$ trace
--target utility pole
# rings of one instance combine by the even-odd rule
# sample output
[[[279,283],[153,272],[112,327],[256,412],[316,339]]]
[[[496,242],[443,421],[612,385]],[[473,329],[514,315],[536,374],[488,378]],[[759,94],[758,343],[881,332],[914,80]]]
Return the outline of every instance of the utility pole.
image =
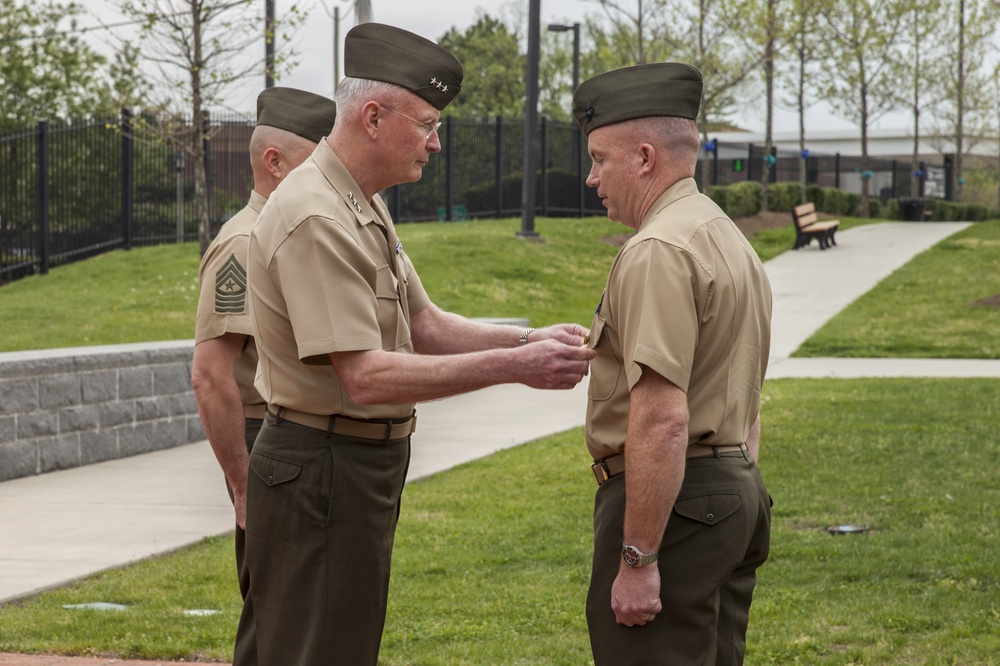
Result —
[[[274,0],[265,0],[265,88],[270,88],[274,86],[274,53],[275,27],[275,11]]]
[[[540,12],[540,0],[529,0],[529,22],[526,73],[527,95],[525,113],[522,194],[522,227],[517,236],[525,238],[536,238],[540,235],[534,230],[537,153],[538,81],[539,72]]]

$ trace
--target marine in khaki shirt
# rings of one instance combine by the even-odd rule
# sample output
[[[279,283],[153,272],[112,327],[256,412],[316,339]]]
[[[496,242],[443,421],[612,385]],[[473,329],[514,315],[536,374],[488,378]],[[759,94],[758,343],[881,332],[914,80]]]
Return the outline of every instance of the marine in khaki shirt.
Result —
[[[337,108],[332,100],[304,91],[284,87],[264,89],[257,98],[257,123],[250,138],[249,153],[254,182],[248,205],[224,224],[202,258],[200,270],[201,291],[197,310],[192,378],[202,424],[226,478],[236,513],[235,552],[240,590],[245,602],[249,592],[250,576],[245,557],[245,529],[246,484],[249,455],[263,421],[266,406],[254,383],[258,357],[249,314],[247,267],[250,232],[269,195],[280,182],[311,153],[313,148],[332,128]],[[245,606],[235,652],[244,663],[257,660],[252,606]]]
[[[594,352],[581,345],[586,330],[577,324],[558,324],[535,330],[477,322],[440,310],[430,301],[377,193],[394,185],[418,180],[432,153],[440,152],[440,113],[461,89],[462,67],[450,52],[419,36],[391,26],[367,23],[352,28],[345,40],[345,79],[337,89],[338,118],[332,133],[272,195],[251,233],[248,271],[252,322],[260,358],[256,384],[269,408],[250,458],[247,492],[247,552],[252,584],[243,612],[251,608],[256,620],[257,664],[375,665],[384,624],[393,539],[408,464],[415,404],[505,382],[519,382],[537,388],[572,388],[583,378]],[[256,663],[234,657],[234,666]]]
[[[601,198],[609,217],[636,231],[616,256],[587,341],[595,351],[588,393],[586,436],[598,488],[595,503],[593,564],[587,602],[587,618],[595,666],[742,663],[756,570],[768,558],[771,503],[756,464],[760,434],[760,394],[769,355],[771,290],[759,259],[735,226],[710,199],[698,192],[694,177],[700,142],[696,122],[702,91],[701,73],[681,63],[656,63],[606,72],[583,83],[574,94],[574,115],[586,135],[593,165],[587,182]]]

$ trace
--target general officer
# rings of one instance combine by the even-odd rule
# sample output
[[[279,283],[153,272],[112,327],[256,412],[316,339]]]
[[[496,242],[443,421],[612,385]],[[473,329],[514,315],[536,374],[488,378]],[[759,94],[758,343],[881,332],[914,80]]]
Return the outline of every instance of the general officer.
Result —
[[[587,615],[595,665],[742,664],[755,572],[769,554],[770,501],[757,468],[760,393],[769,356],[771,290],[760,261],[739,230],[713,201],[699,193],[694,177],[700,141],[696,122],[702,91],[702,74],[687,64],[659,63],[608,71],[581,84],[574,95],[574,116],[587,136],[593,165],[586,184],[597,189],[610,218],[636,230],[615,258],[588,337],[593,349],[585,435],[599,486],[595,500],[594,551]]]
[[[247,469],[250,451],[262,424],[265,410],[264,400],[253,385],[258,357],[251,329],[247,300],[246,269],[250,231],[268,197],[289,172],[304,161],[333,126],[337,106],[332,100],[309,92],[290,88],[274,87],[262,91],[257,98],[257,122],[250,139],[249,150],[254,183],[248,204],[224,224],[202,258],[199,273],[201,288],[196,318],[192,381],[202,423],[217,459],[224,472],[236,514],[236,562],[241,594],[245,600],[249,585],[249,575],[245,562],[245,518]],[[252,613],[241,618],[245,640],[235,650],[242,653],[254,649]]]
[[[392,26],[366,23],[353,28],[345,38],[345,79],[337,90],[338,117],[331,135],[273,193],[251,233],[249,277],[252,322],[260,356],[257,384],[269,408],[250,460],[247,512],[247,549],[252,581],[249,598],[257,621],[258,662],[267,665],[375,665],[384,622],[392,545],[415,421],[414,404],[509,381],[551,389],[571,388],[581,380],[594,353],[581,345],[586,329],[573,323],[537,330],[482,324],[443,311],[432,304],[377,192],[394,185],[418,180],[431,154],[439,151],[439,114],[461,90],[463,68],[450,52],[419,36]]]

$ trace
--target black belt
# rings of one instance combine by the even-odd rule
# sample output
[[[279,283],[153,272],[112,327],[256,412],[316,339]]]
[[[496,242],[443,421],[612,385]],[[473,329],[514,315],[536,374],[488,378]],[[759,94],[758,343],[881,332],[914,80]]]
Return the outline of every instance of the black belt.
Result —
[[[300,412],[279,406],[269,405],[267,412],[279,421],[286,420],[307,427],[325,432],[329,436],[333,434],[375,440],[386,441],[405,438],[415,431],[416,418],[415,412],[409,417],[398,419],[361,420],[341,415],[330,415],[326,416]]]
[[[625,471],[625,454],[619,453],[601,459],[595,462],[591,467],[599,486]],[[745,444],[715,446],[696,444],[688,445],[685,458],[711,457],[719,454],[733,452],[744,452],[748,450]]]

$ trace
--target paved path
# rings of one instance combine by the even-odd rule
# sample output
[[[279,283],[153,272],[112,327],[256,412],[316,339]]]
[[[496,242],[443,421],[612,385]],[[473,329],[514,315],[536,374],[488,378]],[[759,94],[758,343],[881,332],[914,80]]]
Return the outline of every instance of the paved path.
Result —
[[[173,449],[95,465],[0,483],[0,602],[26,597],[103,570],[188,546],[206,536],[222,534],[232,530],[232,510],[209,445],[203,442]],[[815,246],[783,254],[766,264],[774,293],[772,354],[769,377],[949,376],[966,377],[1000,377],[1000,361],[963,361],[898,359],[791,359],[790,354],[837,312],[917,254],[969,225],[965,223],[887,223],[854,228],[838,233],[838,246],[822,253]],[[587,389],[583,383],[571,392],[540,391],[520,386],[501,386],[418,406],[419,424],[413,439],[412,481],[509,447],[583,424]],[[149,666],[165,663],[0,654],[0,666]],[[581,442],[581,466],[587,463]]]

